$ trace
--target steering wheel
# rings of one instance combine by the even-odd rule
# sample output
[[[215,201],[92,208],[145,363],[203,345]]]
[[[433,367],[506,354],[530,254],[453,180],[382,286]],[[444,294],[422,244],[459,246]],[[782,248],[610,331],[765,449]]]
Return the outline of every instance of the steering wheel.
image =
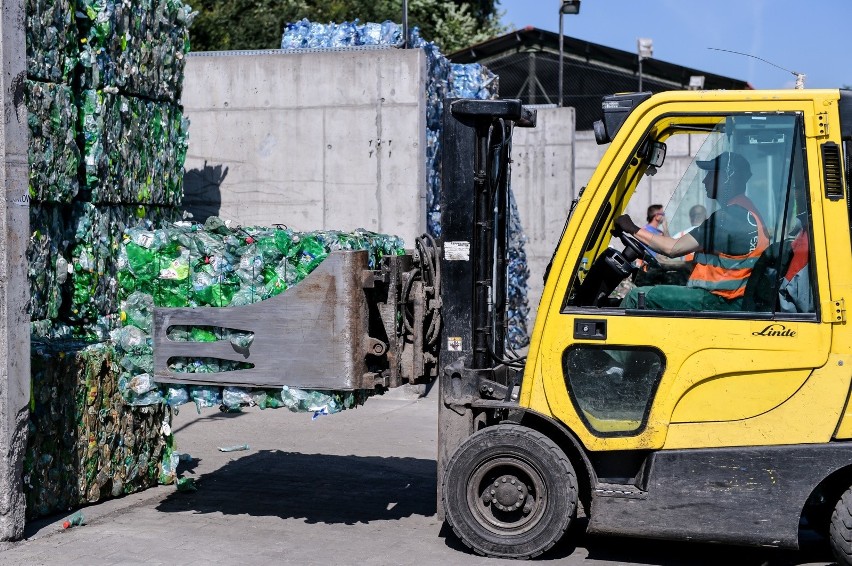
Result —
[[[637,254],[638,257],[654,268],[660,268],[661,266],[655,257],[650,253],[648,248],[643,245],[634,235],[625,232],[621,232],[617,235],[623,244]]]

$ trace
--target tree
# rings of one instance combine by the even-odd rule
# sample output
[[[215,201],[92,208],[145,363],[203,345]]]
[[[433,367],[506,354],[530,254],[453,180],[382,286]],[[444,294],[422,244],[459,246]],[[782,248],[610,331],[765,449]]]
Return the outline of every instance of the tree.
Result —
[[[190,31],[192,50],[198,51],[259,49],[274,49],[279,47],[285,24],[306,18],[318,22],[340,22],[358,19],[362,22],[391,20],[400,23],[402,18],[402,0],[197,0],[189,2],[199,13]],[[477,43],[504,32],[505,28],[500,23],[501,13],[498,9],[499,0],[409,0],[409,25],[420,27],[422,37],[437,43],[445,53]]]

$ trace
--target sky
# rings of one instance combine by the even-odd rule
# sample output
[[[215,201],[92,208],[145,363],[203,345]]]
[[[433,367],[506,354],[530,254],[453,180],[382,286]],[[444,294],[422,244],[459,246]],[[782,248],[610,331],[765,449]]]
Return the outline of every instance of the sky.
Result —
[[[580,14],[564,16],[564,34],[568,36],[636,53],[638,38],[651,38],[653,42],[653,58],[749,82],[753,87],[761,89],[792,88],[796,79],[789,71],[807,74],[804,85],[808,88],[838,88],[852,83],[852,0],[581,0]],[[532,26],[558,33],[560,0],[500,0],[499,7],[504,12],[503,23],[513,29]],[[760,57],[785,70],[746,56],[713,50],[708,48],[726,49]]]

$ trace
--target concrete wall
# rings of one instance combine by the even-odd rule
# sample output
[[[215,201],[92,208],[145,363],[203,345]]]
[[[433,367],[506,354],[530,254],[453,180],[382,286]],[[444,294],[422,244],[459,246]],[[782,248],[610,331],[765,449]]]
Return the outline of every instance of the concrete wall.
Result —
[[[18,539],[23,535],[25,522],[25,504],[22,481],[30,382],[30,330],[27,309],[29,288],[26,255],[29,232],[28,168],[27,153],[29,131],[24,96],[26,74],[25,63],[24,4],[21,0],[3,1],[0,19],[0,52],[2,56],[2,72],[0,76],[0,90],[3,94],[4,119],[0,128],[0,145],[4,166],[0,172],[2,187],[0,191],[0,292],[0,409],[0,526],[0,540]]]
[[[280,223],[299,230],[360,228],[403,236],[409,247],[425,229],[425,57],[422,50],[385,50],[288,53],[284,52],[240,53],[189,56],[182,102],[191,123],[187,165],[185,206],[199,219],[213,214],[245,224],[269,225]]]
[[[516,128],[513,135],[512,168],[512,187],[518,206],[522,224],[527,237],[526,250],[530,274],[529,279],[530,327],[531,331],[543,288],[543,276],[563,229],[571,203],[576,194],[574,170],[575,152],[575,110],[571,108],[539,108],[536,129]]]

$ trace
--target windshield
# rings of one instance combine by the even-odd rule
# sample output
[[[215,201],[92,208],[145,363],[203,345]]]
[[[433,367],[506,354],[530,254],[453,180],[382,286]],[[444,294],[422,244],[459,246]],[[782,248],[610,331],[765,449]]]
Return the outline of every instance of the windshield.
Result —
[[[801,145],[802,141],[797,134],[798,115],[748,115],[721,117],[706,136],[692,161],[665,206],[665,211],[669,234],[675,236],[690,230],[718,209],[721,203],[708,197],[703,182],[706,172],[698,166],[699,162],[706,161],[726,152],[740,154],[749,164],[752,172],[747,185],[746,195],[760,212],[773,240],[782,239],[786,226],[798,212],[802,204],[793,199],[788,201],[788,193],[803,184],[803,168],[793,160],[800,154],[794,150],[794,144]],[[784,216],[788,202],[794,206]]]

